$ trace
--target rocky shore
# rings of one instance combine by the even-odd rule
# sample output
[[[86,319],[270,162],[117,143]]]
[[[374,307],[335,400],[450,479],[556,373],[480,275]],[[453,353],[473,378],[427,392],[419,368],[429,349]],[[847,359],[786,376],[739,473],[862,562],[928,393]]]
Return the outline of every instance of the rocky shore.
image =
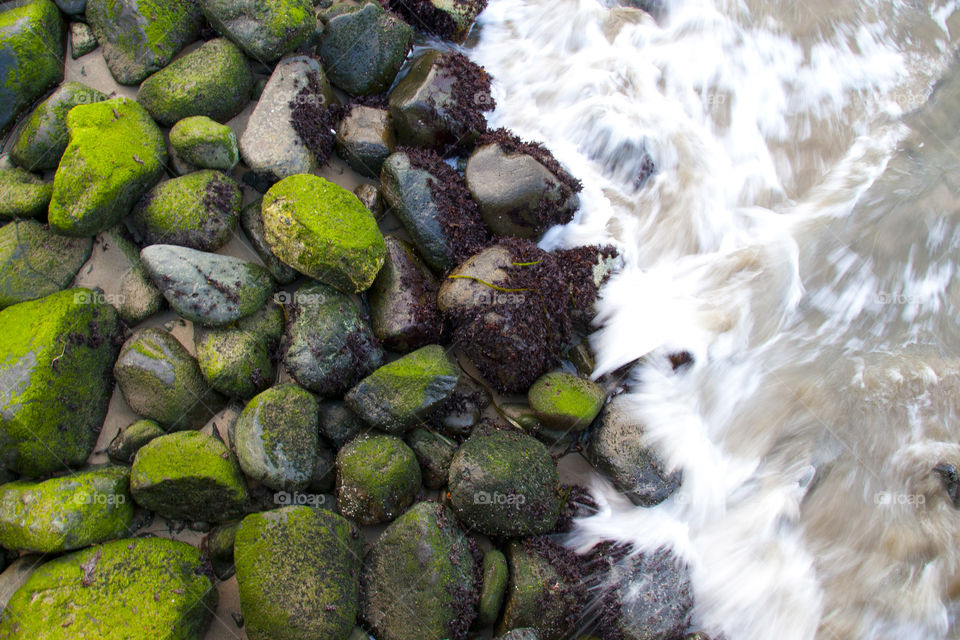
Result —
[[[666,551],[642,555],[603,546],[581,557],[562,547],[563,534],[596,508],[583,488],[563,483],[557,460],[581,454],[635,504],[652,506],[668,498],[681,484],[643,444],[642,427],[630,418],[616,377],[593,381],[588,335],[598,291],[620,262],[615,248],[594,246],[547,252],[535,243],[548,228],[574,218],[581,186],[543,146],[486,124],[494,103],[489,75],[459,52],[486,0],[35,0],[0,4],[0,134],[6,136],[0,168],[0,541],[0,638],[182,638],[456,640],[471,638],[644,640],[682,638],[691,633],[692,592],[686,567]],[[64,77],[68,56],[106,64],[117,95]],[[108,414],[130,418],[111,429]]]

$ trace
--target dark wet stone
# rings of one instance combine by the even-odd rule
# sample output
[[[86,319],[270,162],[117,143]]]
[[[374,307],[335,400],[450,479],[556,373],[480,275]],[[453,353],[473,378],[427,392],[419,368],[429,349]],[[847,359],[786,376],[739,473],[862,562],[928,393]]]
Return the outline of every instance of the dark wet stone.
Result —
[[[692,588],[687,568],[670,551],[662,550],[655,553],[648,553],[625,559],[613,566],[609,584],[615,585],[608,597],[612,598],[613,609],[619,612],[615,619],[614,628],[625,640],[659,640],[663,638],[682,637],[689,625],[693,599]]]
[[[413,450],[397,437],[380,434],[358,436],[341,448],[336,457],[336,485],[337,507],[339,512],[359,524],[368,525],[392,521],[413,503],[421,486],[420,468]]]
[[[422,478],[424,486],[429,489],[439,489],[446,485],[450,464],[457,449],[457,444],[449,439],[435,432],[422,428],[417,428],[409,432],[406,436],[406,441],[414,452],[420,465]]]
[[[337,134],[337,153],[355,170],[361,174],[373,178],[379,177],[384,161],[394,150],[396,145],[391,119],[388,110],[358,105],[353,107],[341,122]]]
[[[149,419],[142,419],[131,424],[118,432],[108,447],[107,454],[112,461],[122,464],[131,464],[138,450],[153,439],[166,433],[158,423]]]
[[[336,400],[322,403],[320,407],[320,433],[338,449],[342,448],[345,444],[361,433],[369,431],[370,427],[358,416],[349,409],[343,401]]]

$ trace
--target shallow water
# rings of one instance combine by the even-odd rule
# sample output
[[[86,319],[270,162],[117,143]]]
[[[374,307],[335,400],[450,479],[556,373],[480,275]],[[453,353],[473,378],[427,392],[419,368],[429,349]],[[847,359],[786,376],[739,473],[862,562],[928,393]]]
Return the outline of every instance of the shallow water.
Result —
[[[673,499],[653,509],[636,508],[596,481],[606,509],[580,524],[572,545],[582,549],[606,538],[633,543],[640,550],[670,544],[691,566],[696,598],[695,627],[729,638],[955,638],[954,599],[960,595],[960,517],[933,466],[960,463],[958,285],[954,283],[960,217],[960,65],[954,61],[960,20],[959,2],[667,0],[657,16],[598,0],[491,0],[470,56],[493,73],[498,106],[492,122],[547,145],[586,185],[576,221],[547,235],[547,247],[615,241],[628,265],[603,291],[594,341],[600,375],[644,357],[631,371],[631,398],[650,444],[685,478]],[[664,355],[681,348],[694,354],[695,365],[675,375]],[[651,159],[657,171],[646,183],[636,179]]]

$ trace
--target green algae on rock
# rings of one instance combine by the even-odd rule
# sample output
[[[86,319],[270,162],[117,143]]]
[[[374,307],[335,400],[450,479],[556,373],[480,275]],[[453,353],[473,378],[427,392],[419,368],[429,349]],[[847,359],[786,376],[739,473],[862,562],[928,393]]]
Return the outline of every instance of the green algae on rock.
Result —
[[[220,33],[235,42],[252,58],[264,64],[272,64],[286,53],[296,50],[313,35],[317,27],[317,21],[311,0],[259,0],[255,2],[228,0],[197,0],[210,25]]]
[[[479,602],[478,615],[474,626],[481,629],[492,626],[499,616],[507,586],[509,574],[507,560],[503,553],[495,548],[484,553],[482,564],[482,588]]]
[[[0,308],[49,295],[68,286],[90,255],[93,243],[91,238],[70,238],[53,233],[45,226],[31,220],[10,222],[0,228]]]
[[[114,462],[127,465],[131,464],[138,450],[152,440],[166,433],[158,423],[149,419],[141,419],[120,430],[111,442],[107,450],[108,457]]]
[[[384,262],[386,250],[384,240],[374,217],[351,192],[322,178],[308,174],[289,176],[276,184],[263,196],[262,215],[267,241],[276,256],[285,263],[302,273],[347,293],[355,293],[369,288]]]
[[[46,215],[53,190],[53,183],[45,182],[39,177],[21,168],[0,169],[0,221],[15,218],[41,218]]]
[[[476,570],[479,558],[474,556],[471,542],[444,505],[420,501],[387,527],[374,544],[364,561],[362,614],[378,640],[408,640],[412,638],[427,640],[463,640],[476,614],[478,591]]]
[[[323,638],[331,640],[345,640],[351,636],[359,607],[360,591],[359,576],[363,550],[359,532],[348,520],[330,511],[302,506],[290,506],[249,515],[243,520],[235,538],[234,553],[241,608],[248,637],[252,640],[299,640],[303,638]]]
[[[99,45],[95,35],[91,27],[87,23],[77,21],[70,24],[70,45],[71,57],[75,60],[95,50]]]
[[[133,519],[134,507],[128,492],[129,480],[129,469],[125,467],[108,466],[81,471],[40,482],[18,481],[0,485],[0,545],[7,549],[33,551],[45,553],[68,551],[127,535]]]
[[[136,98],[158,123],[170,127],[180,120],[193,116],[206,116],[218,122],[225,122],[240,113],[249,99],[254,80],[248,63],[242,52],[229,40],[218,38],[207,42],[197,49],[181,57],[149,77],[141,85]]]
[[[113,541],[54,559],[37,568],[14,594],[0,616],[0,639],[73,640],[80,638],[97,638],[101,640],[120,640],[132,638],[163,638],[167,640],[202,640],[217,604],[217,593],[197,548],[182,542],[160,538],[132,538]]]
[[[220,580],[226,580],[234,575],[234,548],[236,535],[242,521],[238,520],[214,527],[204,538],[201,544],[202,551],[210,559],[214,573]]]
[[[64,235],[81,236],[94,235],[116,224],[141,196],[161,178],[167,155],[163,135],[146,110],[135,101],[124,97],[95,103],[76,106],[67,113],[67,125],[70,139],[55,176],[53,193],[49,208],[49,224],[53,230]]]
[[[214,523],[232,520],[242,515],[245,510],[247,495],[246,483],[236,460],[224,443],[214,437],[198,431],[181,431],[156,438],[139,450],[132,465],[130,479],[130,492],[138,504],[166,518]]]
[[[341,448],[336,457],[336,491],[338,512],[356,522],[365,525],[388,522],[396,518],[413,503],[421,486],[421,476],[419,464],[413,450],[401,440],[393,436],[378,434],[358,436]]]
[[[299,273],[278,259],[273,253],[265,237],[265,231],[261,215],[261,207],[262,199],[257,199],[243,207],[240,216],[240,225],[249,242],[265,266],[277,282],[282,285],[291,283],[299,277]]]
[[[428,345],[381,367],[359,382],[345,397],[346,404],[370,425],[390,434],[402,435],[416,424],[453,393],[460,376],[460,368],[445,352],[441,345]]]
[[[190,116],[179,121],[173,125],[169,133],[169,139],[173,152],[172,156],[176,167],[187,169],[179,173],[188,173],[197,169],[215,169],[228,172],[234,168],[239,161],[238,140],[230,127],[219,123],[206,116]]]
[[[602,408],[606,395],[602,387],[591,381],[565,372],[552,372],[540,377],[528,390],[528,402],[538,417],[546,426],[556,429],[581,431],[589,426]]]
[[[120,330],[117,314],[113,307],[96,301],[92,291],[85,289],[68,289],[37,300],[17,304],[0,311],[0,449],[3,466],[26,476],[38,476],[83,463],[93,450],[105,417],[113,385],[111,370],[116,356]]]
[[[63,79],[65,50],[64,24],[59,11],[55,4],[49,0],[33,0],[20,6],[0,12],[0,77],[0,134],[5,133],[21,112],[27,108],[49,88]]]
[[[176,54],[199,36],[202,19],[199,9],[193,0],[89,0],[86,9],[86,17],[103,49],[103,56],[111,73],[118,83],[124,85],[135,85],[151,74],[167,66]]]

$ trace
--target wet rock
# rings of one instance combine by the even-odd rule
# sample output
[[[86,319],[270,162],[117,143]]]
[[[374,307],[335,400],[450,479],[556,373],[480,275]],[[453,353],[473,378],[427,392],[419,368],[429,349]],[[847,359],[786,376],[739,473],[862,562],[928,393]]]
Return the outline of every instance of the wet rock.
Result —
[[[370,427],[358,416],[349,409],[344,402],[337,400],[321,403],[320,410],[320,433],[332,443],[336,449],[340,449],[348,442],[361,433],[368,431]]]
[[[52,553],[72,550],[126,535],[133,519],[133,504],[128,492],[129,468],[108,466],[75,473],[40,482],[16,481],[0,486],[0,544],[7,549]]]
[[[214,573],[219,580],[226,580],[234,575],[234,549],[236,535],[242,521],[229,522],[215,527],[204,537],[201,548],[210,559]]]
[[[407,443],[414,452],[420,465],[422,478],[424,486],[429,489],[439,489],[446,485],[450,464],[457,449],[456,443],[441,435],[427,429],[417,428],[409,432],[406,437]]]
[[[46,214],[53,190],[53,184],[44,181],[39,177],[19,167],[9,169],[0,169],[0,220],[6,220],[16,218],[41,218]]]
[[[682,637],[690,622],[690,615],[693,604],[692,588],[687,568],[667,549],[626,558],[613,566],[609,584],[616,585],[607,597],[612,599],[612,609],[618,612],[613,626],[614,632],[627,640],[657,640],[661,638]]]
[[[261,214],[261,199],[257,199],[242,209],[240,216],[240,224],[248,240],[267,269],[279,284],[291,284],[299,275],[297,271],[280,261],[273,253],[265,237],[265,231]]]
[[[45,226],[31,220],[9,222],[0,228],[0,308],[49,295],[67,287],[90,255],[93,242],[90,238],[70,238],[53,233]]]
[[[321,165],[295,126],[294,113],[300,102],[309,101],[316,103],[305,106],[321,109],[338,103],[321,66],[315,59],[305,56],[296,56],[285,59],[278,63],[264,89],[240,139],[239,146],[244,162],[256,173],[270,177],[275,180],[310,172]]]
[[[151,74],[167,66],[178,52],[198,37],[202,21],[199,9],[193,0],[89,0],[86,10],[86,17],[103,49],[103,54],[111,73],[118,83],[125,85],[137,85]]]
[[[88,24],[81,22],[72,22],[70,25],[70,45],[71,57],[75,60],[95,50],[99,45],[93,30]]]
[[[194,339],[198,363],[205,379],[216,390],[230,397],[239,398],[249,398],[269,387],[277,377],[277,351],[283,330],[283,310],[273,302],[268,302],[264,307],[233,325],[222,328],[194,327]]]
[[[589,426],[602,409],[606,396],[604,389],[592,381],[564,372],[551,372],[539,378],[528,391],[528,403],[542,423],[553,429],[581,431]]]
[[[591,433],[587,456],[592,465],[607,478],[635,504],[646,506],[653,506],[668,498],[680,485],[682,476],[680,472],[667,473],[662,460],[644,442],[643,425],[631,416],[629,402],[625,396],[618,396],[608,403]]]
[[[108,99],[106,95],[78,82],[65,82],[31,112],[14,136],[10,149],[10,157],[15,164],[30,171],[52,170],[57,168],[68,143],[67,113],[75,106],[103,101]]]
[[[248,637],[281,640],[296,640],[300,638],[328,638],[332,640],[346,640],[352,633],[359,606],[359,574],[361,565],[362,545],[358,531],[349,521],[329,511],[301,506],[291,506],[249,515],[244,519],[236,536],[234,552],[241,607]]]
[[[55,0],[58,7],[67,15],[78,15],[83,14],[88,0]]]
[[[513,429],[497,429],[480,426],[458,450],[450,466],[448,482],[451,504],[459,520],[479,532],[490,536],[505,537],[545,534],[555,527],[560,509],[558,494],[559,479],[556,466],[546,447],[534,438]]]
[[[388,350],[405,353],[426,345],[439,342],[443,327],[440,313],[436,301],[439,284],[436,278],[421,260],[412,245],[391,235],[385,238],[387,251],[385,262],[368,293],[372,325],[376,336]]]
[[[491,626],[496,622],[502,606],[508,582],[509,572],[506,558],[502,552],[496,549],[492,549],[483,554],[482,571],[483,578],[477,618],[474,626],[481,629]]]
[[[105,638],[124,637],[202,639],[217,605],[217,592],[203,567],[203,561],[197,548],[182,542],[160,538],[134,538],[113,541],[54,559],[37,568],[11,599],[0,617],[0,638]],[[135,618],[131,618],[131,608],[137,606]]]
[[[363,616],[379,640],[407,640],[411,638],[463,640],[475,616],[478,588],[475,574],[477,561],[471,552],[470,541],[444,506],[429,502],[419,502],[387,527],[370,550],[364,562],[364,590],[361,608]]]
[[[5,133],[21,113],[45,93],[47,89],[63,80],[64,58],[64,25],[57,7],[49,0],[34,0],[0,13],[0,50],[6,51],[0,69],[0,134]]]
[[[413,38],[413,28],[392,14],[385,12],[379,4],[368,2],[329,18],[320,36],[317,51],[333,84],[350,95],[371,95],[384,92],[390,87],[410,49]]]
[[[283,384],[261,392],[250,401],[238,418],[235,429],[236,449],[241,468],[247,476],[273,489],[295,492],[305,489],[311,481],[318,452],[318,402],[309,392],[294,384]]]
[[[229,241],[236,228],[242,197],[240,186],[225,174],[214,170],[204,170],[162,182],[154,187],[136,204],[126,220],[128,226],[137,242],[143,245],[162,244],[174,244],[204,251],[216,251]]]
[[[338,512],[356,522],[365,525],[392,521],[414,502],[421,485],[420,468],[413,450],[397,437],[386,435],[362,435],[352,440],[339,451],[336,458],[336,491]]]
[[[352,193],[320,177],[303,174],[289,177],[274,185],[263,198],[261,213],[268,243],[276,256],[285,263],[302,273],[347,293],[354,293],[365,290],[372,284],[385,259],[386,250],[384,241],[373,216]]]
[[[365,207],[379,220],[383,212],[383,203],[381,194],[379,188],[375,185],[368,183],[364,183],[357,186],[353,192]]]
[[[174,310],[184,318],[208,327],[219,327],[230,324],[250,315],[261,308],[273,293],[274,283],[268,271],[259,265],[236,258],[167,244],[159,244],[143,248],[141,258],[148,273]]]
[[[181,431],[156,438],[139,450],[132,465],[130,479],[130,491],[136,503],[166,518],[195,522],[199,521],[215,523],[235,519],[244,513],[247,496],[247,487],[236,460],[222,441],[199,431]]]
[[[230,127],[220,124],[208,117],[203,115],[184,118],[172,126],[169,135],[170,144],[173,151],[171,158],[181,175],[200,169],[214,169],[226,172],[231,171],[239,161],[238,140]]]
[[[383,353],[369,326],[361,317],[358,309],[350,297],[320,283],[303,287],[296,293],[288,310],[288,321],[282,354],[284,364],[293,379],[306,388],[324,396],[340,396],[364,376],[376,369],[383,362]]]
[[[126,402],[137,414],[155,421],[169,429],[192,429],[202,427],[224,404],[224,399],[207,385],[195,360],[173,335],[160,329],[146,328],[134,332],[124,344],[114,366],[114,375]]]
[[[64,465],[78,465],[84,462],[93,450],[105,417],[113,385],[110,370],[116,357],[120,330],[117,314],[110,305],[90,301],[93,292],[86,289],[70,289],[36,300],[17,304],[0,311],[0,458],[7,469],[28,476],[37,476],[63,470]]]
[[[146,79],[141,85],[136,98],[150,113],[157,122],[165,126],[172,126],[178,121],[191,116],[206,116],[218,122],[225,122],[240,113],[248,101],[253,82],[253,77],[246,59],[241,51],[229,40],[218,38],[207,42]]]
[[[358,105],[353,107],[341,122],[337,134],[337,153],[355,170],[361,174],[373,178],[379,177],[384,162],[389,155],[393,153],[396,145],[391,119],[388,110]]]
[[[379,368],[361,381],[346,394],[345,400],[348,407],[373,427],[394,435],[402,435],[425,417],[453,392],[460,376],[460,368],[447,354],[440,345],[428,345]]]
[[[384,199],[406,229],[426,263],[437,272],[448,271],[477,251],[485,244],[487,233],[476,205],[470,198],[462,178],[434,153],[411,149],[402,149],[388,157],[383,166],[381,176],[381,188]]]
[[[307,489],[312,492],[327,494],[333,492],[335,485],[335,456],[332,450],[322,442],[319,442],[313,471]],[[323,505],[331,509],[335,509],[335,498],[328,495],[329,501],[324,500]]]
[[[494,109],[495,103],[490,94],[490,78],[484,71],[461,54],[429,50],[416,58],[407,74],[390,92],[389,105],[399,144],[408,146],[434,148],[444,150],[468,146],[486,129],[486,120],[482,113]]]
[[[296,50],[316,31],[317,23],[311,0],[262,0],[254,2],[231,0],[198,0],[204,14],[212,27],[235,42],[252,58],[264,64],[274,63],[286,53]]]
[[[137,452],[141,448],[152,440],[166,433],[158,423],[149,419],[142,419],[135,422],[118,432],[108,447],[107,454],[112,461],[122,464],[131,464]]]
[[[125,98],[116,99],[76,106],[66,115],[69,140],[54,179],[54,188],[49,208],[49,225],[59,234],[76,236],[94,235],[116,224],[135,202],[161,178],[167,158],[165,141],[162,134],[146,110],[135,101]]]
[[[459,440],[466,438],[480,419],[483,412],[490,404],[490,400],[486,390],[476,383],[468,376],[461,376],[453,393],[440,405],[433,411],[429,419],[430,424],[447,434]]]
[[[488,0],[465,0],[453,2],[446,2],[442,0],[386,0],[385,5],[390,9],[398,12],[408,21],[427,32],[455,42],[464,42],[476,18],[486,6]]]

